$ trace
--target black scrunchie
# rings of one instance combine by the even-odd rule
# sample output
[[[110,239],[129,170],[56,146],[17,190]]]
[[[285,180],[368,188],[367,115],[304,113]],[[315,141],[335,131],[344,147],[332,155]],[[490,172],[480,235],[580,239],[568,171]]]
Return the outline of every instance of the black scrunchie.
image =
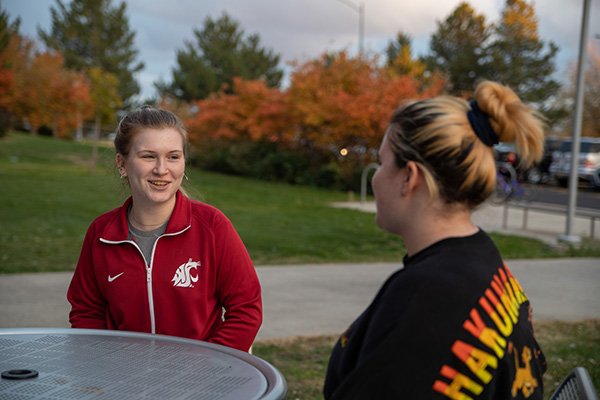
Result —
[[[470,101],[471,110],[467,112],[468,119],[473,129],[476,134],[487,146],[492,147],[499,142],[498,137],[494,131],[489,121],[489,116],[480,109],[475,99]]]

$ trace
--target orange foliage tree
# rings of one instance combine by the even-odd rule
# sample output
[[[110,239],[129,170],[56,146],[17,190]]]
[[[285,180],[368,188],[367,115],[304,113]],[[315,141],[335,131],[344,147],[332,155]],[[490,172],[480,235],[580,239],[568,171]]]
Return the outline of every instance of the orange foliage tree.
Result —
[[[41,53],[36,50],[35,45],[30,39],[15,34],[10,49],[10,55],[13,67],[11,84],[3,94],[1,103],[17,118],[26,120],[31,126],[32,135],[37,133],[38,128],[44,125],[52,128],[54,136],[66,136],[68,132],[76,127],[78,120],[78,115],[89,113],[92,108],[91,99],[89,95],[90,84],[84,74],[64,69],[64,58],[58,53],[45,52]]]
[[[348,58],[347,53],[343,52],[336,56],[326,55],[319,60],[309,62],[298,67],[291,77],[291,84],[287,92],[287,100],[291,116],[290,133],[301,140],[305,146],[316,146],[326,153],[328,151],[336,155],[338,164],[346,181],[350,182],[355,171],[373,160],[393,111],[403,100],[416,99],[434,96],[440,93],[444,85],[444,81],[435,77],[424,83],[412,76],[391,74],[387,69],[378,67],[376,58]]]
[[[377,67],[377,59],[357,58],[348,58],[345,51],[336,56],[325,55],[319,60],[306,63],[293,72],[287,98],[294,128],[292,133],[318,145],[345,148],[356,146],[377,148],[393,111],[404,99],[417,99],[437,95],[441,90],[444,82],[438,79],[425,88],[417,79],[407,75],[395,76],[385,69]]]
[[[263,80],[245,81],[238,77],[233,80],[233,93],[228,94],[223,90],[210,96],[206,99],[192,103],[197,112],[186,121],[192,142],[200,142],[204,140],[218,138],[256,140],[268,138],[278,137],[284,128],[285,120],[284,100],[285,94],[277,89],[267,87]]]
[[[245,81],[239,78],[235,79],[232,93],[228,94],[223,90],[204,100],[192,103],[193,115],[185,120],[193,144],[200,145],[211,139],[242,140],[256,141],[266,139],[301,152],[311,159],[313,165],[333,164],[349,187],[355,171],[376,158],[376,152],[393,111],[403,100],[424,98],[437,95],[441,92],[445,82],[436,76],[423,80],[413,76],[392,74],[388,69],[379,67],[376,58],[349,58],[344,51],[336,55],[325,55],[319,59],[301,64],[294,64],[289,87],[284,91],[267,87],[261,80]]]

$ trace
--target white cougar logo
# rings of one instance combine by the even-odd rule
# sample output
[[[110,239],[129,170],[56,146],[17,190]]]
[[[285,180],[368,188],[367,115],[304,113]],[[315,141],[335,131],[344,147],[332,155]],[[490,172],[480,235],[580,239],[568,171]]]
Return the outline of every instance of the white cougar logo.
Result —
[[[196,268],[202,264],[199,262],[193,262],[191,257],[188,262],[179,266],[172,280],[174,282],[174,286],[183,287],[193,287],[193,283],[197,282],[199,278],[197,274],[194,276],[191,275],[191,269],[193,268],[198,269]]]

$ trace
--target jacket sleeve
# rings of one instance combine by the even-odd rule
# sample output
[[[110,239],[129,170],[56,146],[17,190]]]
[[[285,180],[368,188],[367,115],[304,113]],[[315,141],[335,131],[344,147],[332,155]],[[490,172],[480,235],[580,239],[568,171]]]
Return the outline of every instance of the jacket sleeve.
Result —
[[[217,223],[215,240],[216,258],[218,264],[217,281],[217,294],[225,309],[225,315],[224,322],[216,333],[211,337],[207,338],[207,341],[223,345],[245,351],[249,350],[255,338],[262,323],[262,309],[261,288],[255,269],[248,253],[241,239],[228,219],[223,216],[223,220]]]
[[[67,298],[71,305],[71,311],[69,316],[69,320],[72,328],[107,329],[107,303],[102,294],[100,289],[94,272],[93,257],[93,244],[94,240],[98,240],[93,233],[93,224],[88,230],[84,241],[78,263],[69,287],[67,294]]]

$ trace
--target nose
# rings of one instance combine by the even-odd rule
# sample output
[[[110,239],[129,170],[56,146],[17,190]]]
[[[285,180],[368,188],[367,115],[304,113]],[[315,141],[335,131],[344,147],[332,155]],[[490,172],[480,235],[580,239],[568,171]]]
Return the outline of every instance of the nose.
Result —
[[[168,173],[168,171],[166,167],[166,163],[165,161],[161,159],[157,159],[155,167],[153,171],[156,175],[160,175],[160,176],[164,175]]]

